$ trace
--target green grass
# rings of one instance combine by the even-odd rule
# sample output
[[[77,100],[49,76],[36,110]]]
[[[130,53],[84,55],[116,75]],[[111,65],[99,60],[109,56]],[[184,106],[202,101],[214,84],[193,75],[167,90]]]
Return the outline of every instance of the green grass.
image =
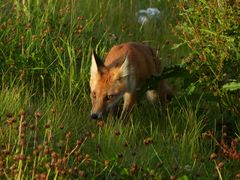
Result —
[[[187,49],[172,50],[173,45],[179,41],[173,34],[173,28],[178,18],[174,1],[157,1],[145,0],[140,2],[136,0],[110,1],[112,0],[80,1],[68,0],[28,1],[24,4],[18,1],[11,1],[3,0],[0,4],[0,66],[1,70],[0,109],[0,141],[1,145],[0,162],[0,174],[2,178],[23,179],[45,178],[52,179],[71,179],[75,178],[98,179],[166,179],[175,177],[181,179],[211,179],[215,178],[232,179],[240,172],[239,160],[234,160],[231,156],[223,155],[217,143],[223,134],[218,122],[221,116],[212,112],[219,112],[201,97],[193,98],[183,95],[183,91],[179,90],[180,96],[165,107],[149,104],[144,99],[136,106],[127,123],[108,117],[99,122],[93,121],[88,117],[91,107],[89,92],[89,71],[91,56],[91,49],[94,48],[102,57],[115,44],[127,41],[146,42],[157,49],[160,58],[166,66],[181,62],[181,57],[186,53]],[[147,24],[142,27],[137,22],[136,12],[147,7],[158,7],[162,13],[160,21]],[[239,137],[239,129],[231,133],[227,142],[231,142],[235,138]],[[177,87],[181,87],[182,79],[169,79]],[[211,153],[216,153],[218,158],[210,159]],[[216,166],[221,162],[225,163],[223,168]]]

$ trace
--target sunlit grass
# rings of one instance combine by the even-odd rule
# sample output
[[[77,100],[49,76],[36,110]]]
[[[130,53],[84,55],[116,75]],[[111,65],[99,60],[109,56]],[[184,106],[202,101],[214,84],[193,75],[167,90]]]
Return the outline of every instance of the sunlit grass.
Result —
[[[140,2],[136,0],[113,1],[109,0],[98,1],[50,0],[48,1],[1,1],[0,6],[0,65],[1,69],[0,110],[0,140],[1,144],[0,165],[0,174],[2,178],[17,179],[47,179],[98,178],[140,178],[153,178],[162,179],[179,177],[192,179],[201,178],[210,179],[221,176],[232,179],[239,170],[239,161],[233,161],[230,153],[227,159],[220,155],[211,161],[210,156],[218,147],[218,140],[214,133],[217,127],[216,123],[209,129],[209,121],[216,121],[210,117],[208,108],[200,106],[204,100],[200,98],[194,103],[189,98],[175,99],[168,105],[164,107],[150,104],[142,98],[133,111],[127,122],[122,122],[116,118],[106,117],[103,122],[90,120],[89,115],[91,104],[89,94],[89,70],[92,47],[102,57],[115,44],[127,41],[145,42],[157,49],[158,55],[165,65],[179,63],[186,50],[174,50],[170,48],[178,41],[172,32],[171,24],[174,24],[177,19],[174,1],[156,1],[146,0]],[[160,21],[154,21],[141,27],[137,21],[136,12],[147,7],[158,7],[161,13]],[[221,161],[226,164],[225,168],[218,168],[219,172],[215,168]],[[180,80],[171,80],[177,87]]]
[[[1,104],[6,106],[1,113],[1,133],[0,137],[2,146],[2,158],[4,166],[2,175],[9,178],[16,176],[24,178],[39,177],[39,176],[51,178],[57,177],[66,178],[82,176],[88,178],[95,176],[108,178],[113,177],[154,177],[187,176],[191,178],[201,177],[210,178],[214,177],[215,167],[214,162],[217,163],[223,162],[230,165],[229,161],[225,161],[220,157],[216,157],[213,162],[210,157],[217,145],[215,137],[204,131],[206,115],[197,116],[199,109],[190,105],[188,100],[179,106],[173,107],[167,107],[164,116],[160,109],[146,102],[134,111],[127,123],[109,118],[104,121],[95,122],[89,119],[89,110],[90,106],[88,99],[84,100],[85,104],[79,106],[78,103],[69,104],[69,99],[60,96],[54,100],[51,98],[40,99],[35,97],[29,98],[29,93],[21,94],[21,99],[15,88],[6,91],[2,90],[0,98],[3,100]],[[231,162],[232,171],[236,172],[237,168],[232,167],[238,163]],[[232,173],[225,170],[226,176],[230,178]],[[144,113],[143,109],[152,108],[148,113]]]

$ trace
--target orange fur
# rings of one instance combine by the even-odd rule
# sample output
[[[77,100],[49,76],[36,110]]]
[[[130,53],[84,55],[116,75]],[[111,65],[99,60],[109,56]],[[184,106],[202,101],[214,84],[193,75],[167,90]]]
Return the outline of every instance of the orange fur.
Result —
[[[93,119],[97,119],[102,118],[103,112],[107,109],[115,107],[119,100],[123,97],[124,101],[123,107],[122,114],[130,112],[135,103],[137,90],[154,74],[161,74],[162,69],[161,64],[156,55],[155,51],[150,47],[146,45],[132,42],[128,42],[115,46],[110,50],[105,59],[104,64],[101,63],[93,53],[92,59],[90,83],[92,103],[92,110],[91,115]],[[151,90],[147,92],[150,101],[156,101],[159,96],[164,103],[167,99],[167,95],[171,93],[171,90],[164,81],[160,81],[159,86],[155,90]]]

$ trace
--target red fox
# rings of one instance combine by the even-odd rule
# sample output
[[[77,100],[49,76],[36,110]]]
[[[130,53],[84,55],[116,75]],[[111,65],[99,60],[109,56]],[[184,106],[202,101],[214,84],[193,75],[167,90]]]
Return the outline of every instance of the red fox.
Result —
[[[161,64],[154,50],[149,46],[143,44],[131,42],[127,42],[119,45],[114,46],[108,53],[103,64],[93,50],[92,57],[92,62],[90,72],[90,84],[92,104],[91,117],[93,119],[101,119],[105,111],[109,109],[114,109],[122,97],[124,101],[121,116],[131,111],[136,101],[137,89],[138,91],[141,87],[152,75],[161,74],[162,70]],[[171,88],[166,84],[164,80],[161,80],[155,90],[150,90],[146,92],[148,98],[152,103],[159,99],[163,102],[166,102],[169,95],[173,95]]]

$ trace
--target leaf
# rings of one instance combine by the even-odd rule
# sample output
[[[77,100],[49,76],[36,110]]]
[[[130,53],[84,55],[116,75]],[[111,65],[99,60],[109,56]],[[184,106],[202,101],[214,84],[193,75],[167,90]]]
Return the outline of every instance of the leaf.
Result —
[[[202,4],[206,5],[206,0],[200,0],[200,1]]]
[[[191,83],[188,87],[187,89],[187,93],[188,95],[192,95],[192,94],[195,90],[196,88],[195,83]]]
[[[141,97],[144,93],[150,89],[151,89],[161,80],[171,78],[177,77],[175,78],[181,78],[188,77],[189,75],[188,70],[187,72],[186,68],[184,64],[176,64],[178,65],[168,66],[170,67],[165,67],[161,75],[153,75],[148,79],[144,85],[139,91],[139,97]]]
[[[180,47],[181,46],[185,45],[187,42],[181,42],[183,43],[174,44],[172,48],[170,49],[174,50]]]
[[[187,175],[183,175],[183,176],[178,178],[178,180],[189,180],[188,176]]]
[[[229,83],[228,83],[224,85],[223,85],[222,89],[226,91],[235,91],[240,89],[240,82],[231,82]]]
[[[207,29],[200,29],[201,32],[206,32],[204,33],[210,34],[214,36],[217,36],[217,33],[213,31],[211,31]]]
[[[127,168],[123,168],[121,172],[121,175],[129,175],[128,169]]]

